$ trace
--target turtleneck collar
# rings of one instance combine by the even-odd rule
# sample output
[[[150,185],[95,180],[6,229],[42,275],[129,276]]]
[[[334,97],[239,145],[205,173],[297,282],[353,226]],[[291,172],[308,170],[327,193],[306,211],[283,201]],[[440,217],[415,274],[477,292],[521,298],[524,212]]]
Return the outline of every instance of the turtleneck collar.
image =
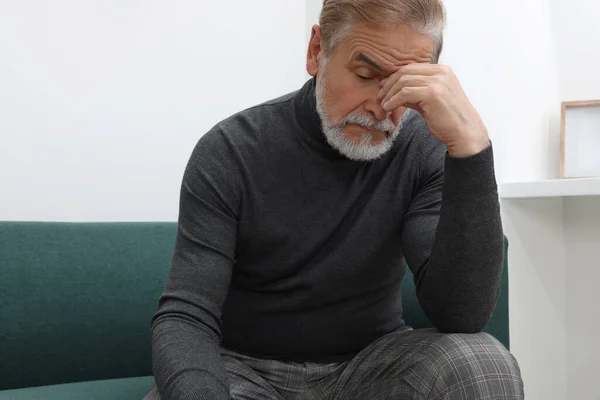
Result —
[[[328,143],[322,129],[322,121],[320,116],[317,111],[316,102],[316,78],[314,77],[307,81],[304,85],[296,94],[294,101],[295,105],[296,115],[303,135],[302,140],[306,142],[312,149],[328,159],[352,161],[340,153]]]

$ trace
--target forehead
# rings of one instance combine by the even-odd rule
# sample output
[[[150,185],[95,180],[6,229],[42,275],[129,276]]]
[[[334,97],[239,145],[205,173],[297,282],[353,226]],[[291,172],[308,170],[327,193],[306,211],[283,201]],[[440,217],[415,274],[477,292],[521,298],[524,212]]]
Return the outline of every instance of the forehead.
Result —
[[[408,27],[392,28],[386,28],[370,26],[363,24],[357,24],[350,32],[346,39],[340,44],[339,48],[348,64],[360,60],[359,55],[365,55],[391,74],[405,65],[413,63],[424,63],[431,62],[434,45],[433,39],[429,36],[415,31]]]

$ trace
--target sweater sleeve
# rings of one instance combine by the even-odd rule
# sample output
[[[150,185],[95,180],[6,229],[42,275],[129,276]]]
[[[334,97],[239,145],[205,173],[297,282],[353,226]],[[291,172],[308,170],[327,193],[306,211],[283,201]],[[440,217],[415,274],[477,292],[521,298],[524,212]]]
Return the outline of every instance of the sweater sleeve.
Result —
[[[238,176],[233,161],[222,136],[213,131],[206,134],[199,142],[192,154],[185,171],[181,188],[180,207],[176,243],[167,285],[159,301],[158,310],[152,320],[153,344],[153,370],[158,390],[164,400],[178,399],[209,400],[229,399],[229,385],[220,353],[221,334],[220,330],[221,312],[228,290],[234,264],[239,196]]]
[[[483,329],[493,313],[500,291],[504,252],[503,247],[503,235],[496,182],[494,172],[493,150],[491,145],[480,153],[467,158],[454,158],[445,153],[445,159],[438,163],[427,162],[434,167],[424,168],[422,184],[412,202],[403,222],[402,242],[407,263],[413,272],[419,301],[426,314],[436,328],[443,332],[475,333]]]

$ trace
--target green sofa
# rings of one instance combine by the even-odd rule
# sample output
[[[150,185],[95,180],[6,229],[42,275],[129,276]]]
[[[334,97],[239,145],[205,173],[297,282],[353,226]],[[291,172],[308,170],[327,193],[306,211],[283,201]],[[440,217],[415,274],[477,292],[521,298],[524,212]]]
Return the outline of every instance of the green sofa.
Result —
[[[142,399],[152,385],[150,320],[156,308],[157,300],[166,282],[175,239],[176,223],[92,223],[0,222],[0,400],[75,400],[98,399],[125,400]],[[499,303],[493,318],[485,329],[508,347],[508,292],[505,266],[504,282]],[[416,301],[411,275],[402,283],[406,322],[417,328],[430,325]]]

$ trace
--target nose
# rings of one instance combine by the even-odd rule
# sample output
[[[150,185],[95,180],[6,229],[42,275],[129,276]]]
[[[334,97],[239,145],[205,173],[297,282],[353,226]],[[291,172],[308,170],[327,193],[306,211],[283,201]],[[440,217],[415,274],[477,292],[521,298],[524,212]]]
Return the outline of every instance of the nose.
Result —
[[[382,107],[381,101],[377,99],[377,91],[373,97],[366,101],[365,106],[365,110],[370,113],[378,120],[382,121],[390,118],[392,113],[385,111]]]

